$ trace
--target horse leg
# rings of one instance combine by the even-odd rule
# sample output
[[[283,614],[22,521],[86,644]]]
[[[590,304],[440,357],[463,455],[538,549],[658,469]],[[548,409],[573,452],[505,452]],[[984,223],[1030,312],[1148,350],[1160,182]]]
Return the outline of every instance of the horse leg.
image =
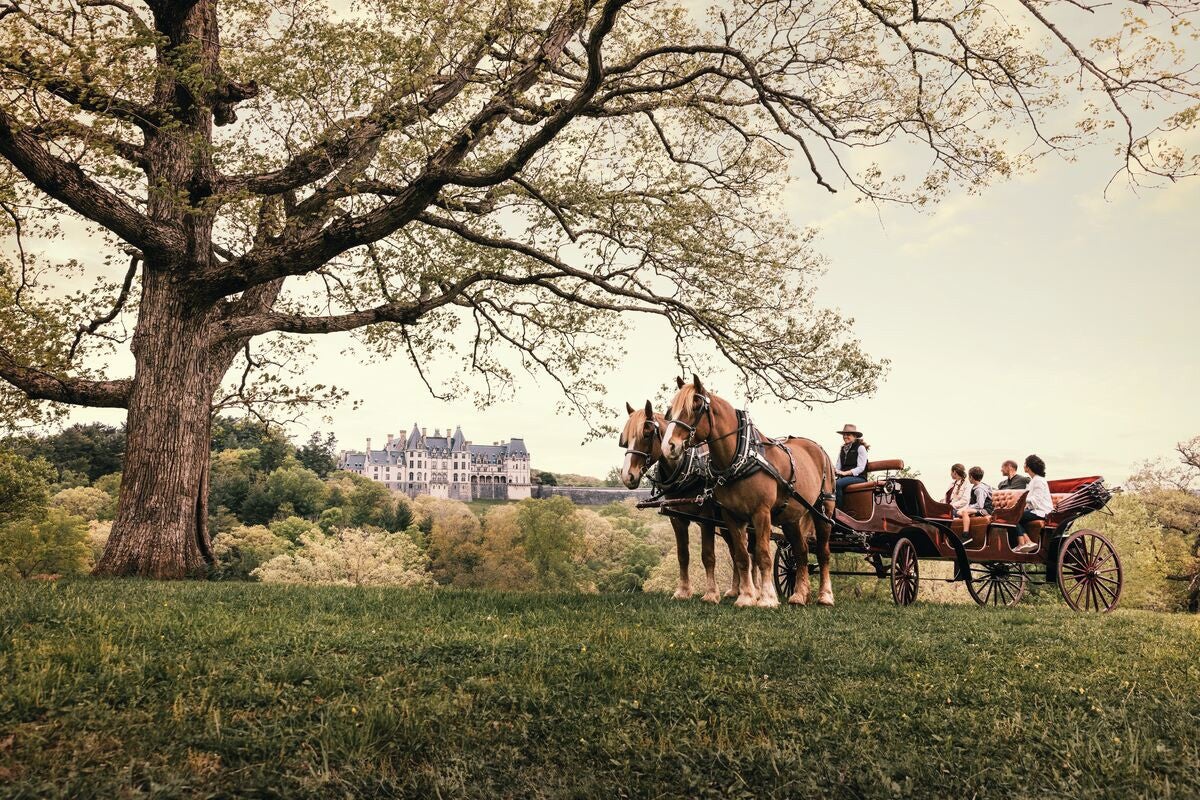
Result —
[[[693,594],[690,586],[689,563],[690,558],[689,545],[689,535],[688,531],[690,523],[684,519],[672,517],[671,523],[675,533],[677,548],[677,556],[679,567],[678,587],[672,598],[679,600],[690,599]]]
[[[720,603],[720,597],[718,592],[715,574],[715,551],[714,547],[715,533],[715,527],[710,523],[702,523],[701,527],[702,541],[702,562],[705,570],[706,590],[702,598],[703,602]]]
[[[790,522],[781,526],[793,552],[797,569],[794,592],[788,599],[789,604],[796,605],[803,605],[807,603],[810,592],[810,585],[808,569],[808,550],[807,537],[798,522]]]
[[[737,520],[729,514],[725,515],[726,526],[730,532],[730,543],[732,555],[737,571],[737,577],[738,597],[734,604],[738,607],[752,606],[756,603],[757,597],[754,586],[750,578],[751,573],[750,556],[746,544],[746,533],[747,523]]]
[[[834,596],[830,573],[830,544],[832,525],[813,518],[813,523],[816,530],[816,537],[817,557],[820,573],[820,585],[817,603],[823,606],[834,606]],[[827,510],[832,518],[832,509]]]
[[[737,597],[740,584],[740,571],[737,563],[733,556],[733,547],[730,532],[726,529],[721,529],[721,535],[727,546],[727,550],[731,559],[733,579],[730,588],[724,593],[724,597]]]
[[[777,607],[779,603],[777,594],[771,574],[771,553],[770,549],[772,525],[770,508],[763,508],[754,515],[755,539],[755,571],[758,589],[758,606],[763,607]]]

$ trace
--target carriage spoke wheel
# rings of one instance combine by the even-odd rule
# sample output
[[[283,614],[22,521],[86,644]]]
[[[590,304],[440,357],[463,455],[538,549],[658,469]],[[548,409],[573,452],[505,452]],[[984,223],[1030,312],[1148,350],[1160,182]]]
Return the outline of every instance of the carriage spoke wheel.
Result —
[[[896,543],[893,550],[890,574],[891,591],[894,601],[897,605],[905,606],[914,602],[918,593],[919,568],[916,550],[912,542],[907,538],[902,537]]]
[[[795,591],[797,572],[796,558],[789,543],[785,541],[777,543],[774,559],[774,582],[778,594],[783,597],[790,597]]]
[[[1068,537],[1060,548],[1058,564],[1060,590],[1068,605],[1076,611],[1108,612],[1117,606],[1122,588],[1123,573],[1119,557],[1110,542],[1096,531],[1081,530]]]
[[[1016,606],[1025,594],[1029,581],[1022,565],[992,561],[980,563],[971,563],[967,585],[968,590],[973,599],[981,606]]]

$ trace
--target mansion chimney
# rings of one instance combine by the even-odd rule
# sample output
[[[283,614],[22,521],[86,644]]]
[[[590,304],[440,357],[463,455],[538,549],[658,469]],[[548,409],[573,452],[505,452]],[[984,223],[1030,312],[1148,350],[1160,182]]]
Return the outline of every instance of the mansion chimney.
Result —
[[[371,439],[368,437],[366,440],[366,450],[368,455],[371,449]]]

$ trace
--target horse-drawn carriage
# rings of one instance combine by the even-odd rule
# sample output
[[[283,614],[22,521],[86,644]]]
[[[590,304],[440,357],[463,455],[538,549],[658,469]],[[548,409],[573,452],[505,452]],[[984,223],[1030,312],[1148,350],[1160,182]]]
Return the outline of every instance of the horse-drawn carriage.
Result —
[[[847,488],[844,507],[835,511],[831,551],[863,554],[871,571],[847,572],[889,580],[893,600],[900,605],[912,604],[918,593],[921,559],[942,560],[955,564],[952,581],[962,581],[978,605],[1017,605],[1033,579],[1057,585],[1068,606],[1081,611],[1109,611],[1118,604],[1122,583],[1120,558],[1110,542],[1098,532],[1088,529],[1072,530],[1074,523],[1084,515],[1104,509],[1111,496],[1099,476],[1049,481],[1055,509],[1046,519],[1025,526],[1037,550],[1017,553],[1011,545],[1027,498],[1025,491],[1003,490],[992,493],[996,509],[991,515],[973,517],[965,536],[962,519],[953,515],[950,506],[932,499],[920,479],[888,476]],[[778,535],[773,575],[778,591],[788,594],[799,569],[788,542]],[[868,463],[868,471],[903,469],[902,461]]]
[[[734,559],[739,605],[749,604],[745,571],[750,568],[759,582],[799,603],[807,602],[809,575],[821,573],[821,603],[832,604],[831,574],[872,576],[889,581],[894,602],[905,606],[917,599],[921,560],[942,560],[954,564],[952,581],[962,581],[978,605],[1012,606],[1020,602],[1032,580],[1057,585],[1069,606],[1076,610],[1108,612],[1118,605],[1124,573],[1113,545],[1094,529],[1072,530],[1079,518],[1104,509],[1112,496],[1099,476],[1048,481],[1055,510],[1044,519],[1024,525],[1036,548],[1018,552],[1012,545],[1027,497],[1024,491],[995,491],[993,513],[970,518],[968,530],[948,505],[934,500],[920,480],[902,475],[903,461],[868,462],[866,471],[883,477],[846,487],[842,507],[834,509],[830,458],[813,442],[796,436],[773,440],[758,433],[747,416],[702,388],[698,378],[691,387],[682,382],[669,418],[633,408],[622,441],[627,457],[623,474],[642,476],[630,465],[639,460],[647,470],[656,461],[672,460],[673,481],[659,482],[659,492],[638,507],[653,507],[673,518],[680,547],[681,591],[686,577],[687,523],[699,522],[705,537],[709,599],[715,599],[710,545],[714,530],[722,529]],[[829,562],[831,553],[860,553],[871,570],[832,571]],[[771,567],[767,539],[756,536],[755,528],[770,529],[775,548],[772,582],[765,572]],[[808,564],[808,532],[801,533],[802,524],[815,532],[817,564]],[[696,456],[706,446],[711,448],[707,461]],[[756,551],[748,562],[747,543]],[[774,590],[765,604],[774,604]],[[785,534],[773,533],[777,524]]]

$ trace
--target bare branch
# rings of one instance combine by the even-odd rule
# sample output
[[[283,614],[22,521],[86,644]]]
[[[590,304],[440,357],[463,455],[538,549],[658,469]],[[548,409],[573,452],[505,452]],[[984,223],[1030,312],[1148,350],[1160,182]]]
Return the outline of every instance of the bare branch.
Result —
[[[95,334],[99,328],[115,319],[126,303],[141,257],[141,253],[133,253],[131,257],[130,263],[124,278],[122,286],[112,309],[107,313],[92,320],[88,325],[79,327],[67,354],[67,362],[72,362],[84,335]]]

